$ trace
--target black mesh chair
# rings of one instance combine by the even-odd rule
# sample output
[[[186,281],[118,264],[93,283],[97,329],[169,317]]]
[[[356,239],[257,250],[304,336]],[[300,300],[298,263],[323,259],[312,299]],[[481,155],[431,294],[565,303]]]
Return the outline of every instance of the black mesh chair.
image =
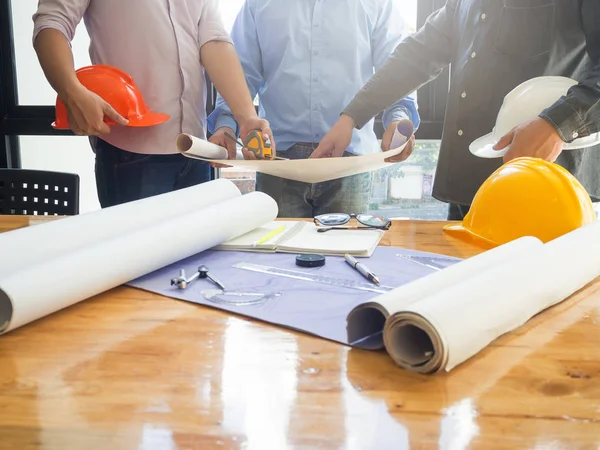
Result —
[[[80,177],[76,174],[38,170],[18,169],[0,169],[0,214],[9,215],[75,215],[79,213],[79,195]]]

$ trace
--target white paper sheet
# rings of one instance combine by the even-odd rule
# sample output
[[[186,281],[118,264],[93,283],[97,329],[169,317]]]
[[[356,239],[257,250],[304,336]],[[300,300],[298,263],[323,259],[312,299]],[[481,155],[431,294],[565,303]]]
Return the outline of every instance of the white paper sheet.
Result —
[[[0,233],[0,247],[1,251],[0,266],[0,278],[5,277],[10,273],[38,262],[56,256],[61,253],[66,253],[95,241],[99,242],[112,237],[130,234],[135,231],[164,220],[170,220],[175,216],[203,208],[209,205],[237,197],[242,195],[234,183],[226,179],[220,179],[168,193],[79,215],[64,218],[51,222],[19,229],[5,233]]]
[[[178,191],[170,199],[180,203],[177,214],[171,214],[168,209],[161,211],[163,215],[153,222],[149,217],[157,214],[152,205],[164,204],[159,200],[146,203],[146,208],[136,207],[132,204],[116,213],[108,209],[98,212],[96,216],[80,220],[85,229],[79,230],[66,219],[6,233],[5,236],[21,231],[18,237],[21,242],[26,242],[29,234],[34,237],[47,235],[45,228],[52,226],[57,238],[68,239],[68,232],[77,231],[78,246],[70,245],[66,251],[54,245],[54,251],[40,252],[31,247],[21,247],[19,252],[11,255],[18,269],[0,273],[0,333],[4,333],[148,273],[229,240],[276,218],[278,211],[276,201],[259,191],[244,195],[234,195],[229,198],[204,207],[191,207],[183,201],[190,195],[208,191],[199,186],[188,192]],[[138,211],[133,227],[123,227],[120,222],[122,218],[130,216],[132,208]],[[115,220],[111,225],[122,230],[118,233],[104,233],[102,227],[107,226],[108,216]],[[226,183],[211,182],[213,187],[224,187]],[[44,256],[32,262],[31,254]]]
[[[191,146],[188,138],[178,138],[178,148],[181,153],[188,157],[255,171],[292,180],[309,183],[316,183],[340,178],[391,166],[384,160],[402,152],[406,144],[407,139],[398,147],[393,150],[360,156],[329,158],[301,159],[297,160],[274,160],[214,159],[213,156],[220,151],[214,149],[214,144],[195,138]],[[237,158],[243,158],[240,153]]]
[[[528,254],[543,245],[539,239],[532,237],[524,237],[509,243],[464,260],[445,269],[412,282],[377,297],[371,302],[360,305],[349,314],[347,321],[347,327],[348,341],[361,348],[370,349],[380,349],[384,347],[383,332],[386,319],[391,315],[406,308],[428,296],[444,290],[469,278],[476,277],[483,272],[498,266],[503,263]]]
[[[517,255],[479,274],[475,273],[458,283],[449,283],[438,291],[404,307],[391,315],[386,322],[383,334],[386,349],[397,364],[409,370],[426,373],[444,370],[448,371],[475,355],[498,337],[521,326],[535,315],[564,300],[595,279],[600,275],[600,222],[594,222],[523,254]]]

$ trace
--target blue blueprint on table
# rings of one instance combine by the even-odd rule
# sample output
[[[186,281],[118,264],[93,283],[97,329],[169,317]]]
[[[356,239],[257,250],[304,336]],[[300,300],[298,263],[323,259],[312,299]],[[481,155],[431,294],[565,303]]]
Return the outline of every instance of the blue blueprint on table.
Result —
[[[346,334],[346,319],[350,311],[358,305],[369,301],[386,291],[437,271],[446,266],[459,262],[458,258],[391,247],[379,246],[370,258],[358,258],[381,279],[381,288],[369,282],[346,262],[343,257],[327,256],[325,266],[313,268],[300,267],[295,264],[296,255],[234,251],[206,251],[156,271],[132,281],[127,285],[173,298],[215,308],[312,334],[348,345]],[[195,273],[200,265],[207,266],[211,274],[226,287],[224,292],[208,279],[195,279],[185,290],[171,285],[171,279],[178,277],[180,269],[184,269],[187,278]]]

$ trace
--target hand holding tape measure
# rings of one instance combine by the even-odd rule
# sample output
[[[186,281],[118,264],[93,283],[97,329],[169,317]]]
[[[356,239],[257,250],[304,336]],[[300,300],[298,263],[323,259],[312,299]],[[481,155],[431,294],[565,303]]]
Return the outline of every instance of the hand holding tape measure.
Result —
[[[264,138],[260,130],[252,130],[246,137],[243,143],[230,134],[225,132],[226,137],[234,141],[250,154],[253,158],[247,158],[245,153],[246,159],[265,159],[269,160],[276,159],[287,159],[285,158],[277,157],[269,140]]]

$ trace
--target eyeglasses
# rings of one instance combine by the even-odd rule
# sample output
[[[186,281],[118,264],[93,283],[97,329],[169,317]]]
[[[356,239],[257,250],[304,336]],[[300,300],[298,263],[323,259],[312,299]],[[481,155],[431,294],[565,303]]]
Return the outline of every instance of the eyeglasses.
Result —
[[[377,229],[386,230],[390,228],[392,223],[390,220],[379,216],[364,214],[355,214],[333,213],[331,214],[325,214],[314,217],[314,222],[317,226],[324,227],[316,229],[319,232],[325,232],[330,230],[369,229]],[[364,227],[340,227],[347,223],[354,218]]]

